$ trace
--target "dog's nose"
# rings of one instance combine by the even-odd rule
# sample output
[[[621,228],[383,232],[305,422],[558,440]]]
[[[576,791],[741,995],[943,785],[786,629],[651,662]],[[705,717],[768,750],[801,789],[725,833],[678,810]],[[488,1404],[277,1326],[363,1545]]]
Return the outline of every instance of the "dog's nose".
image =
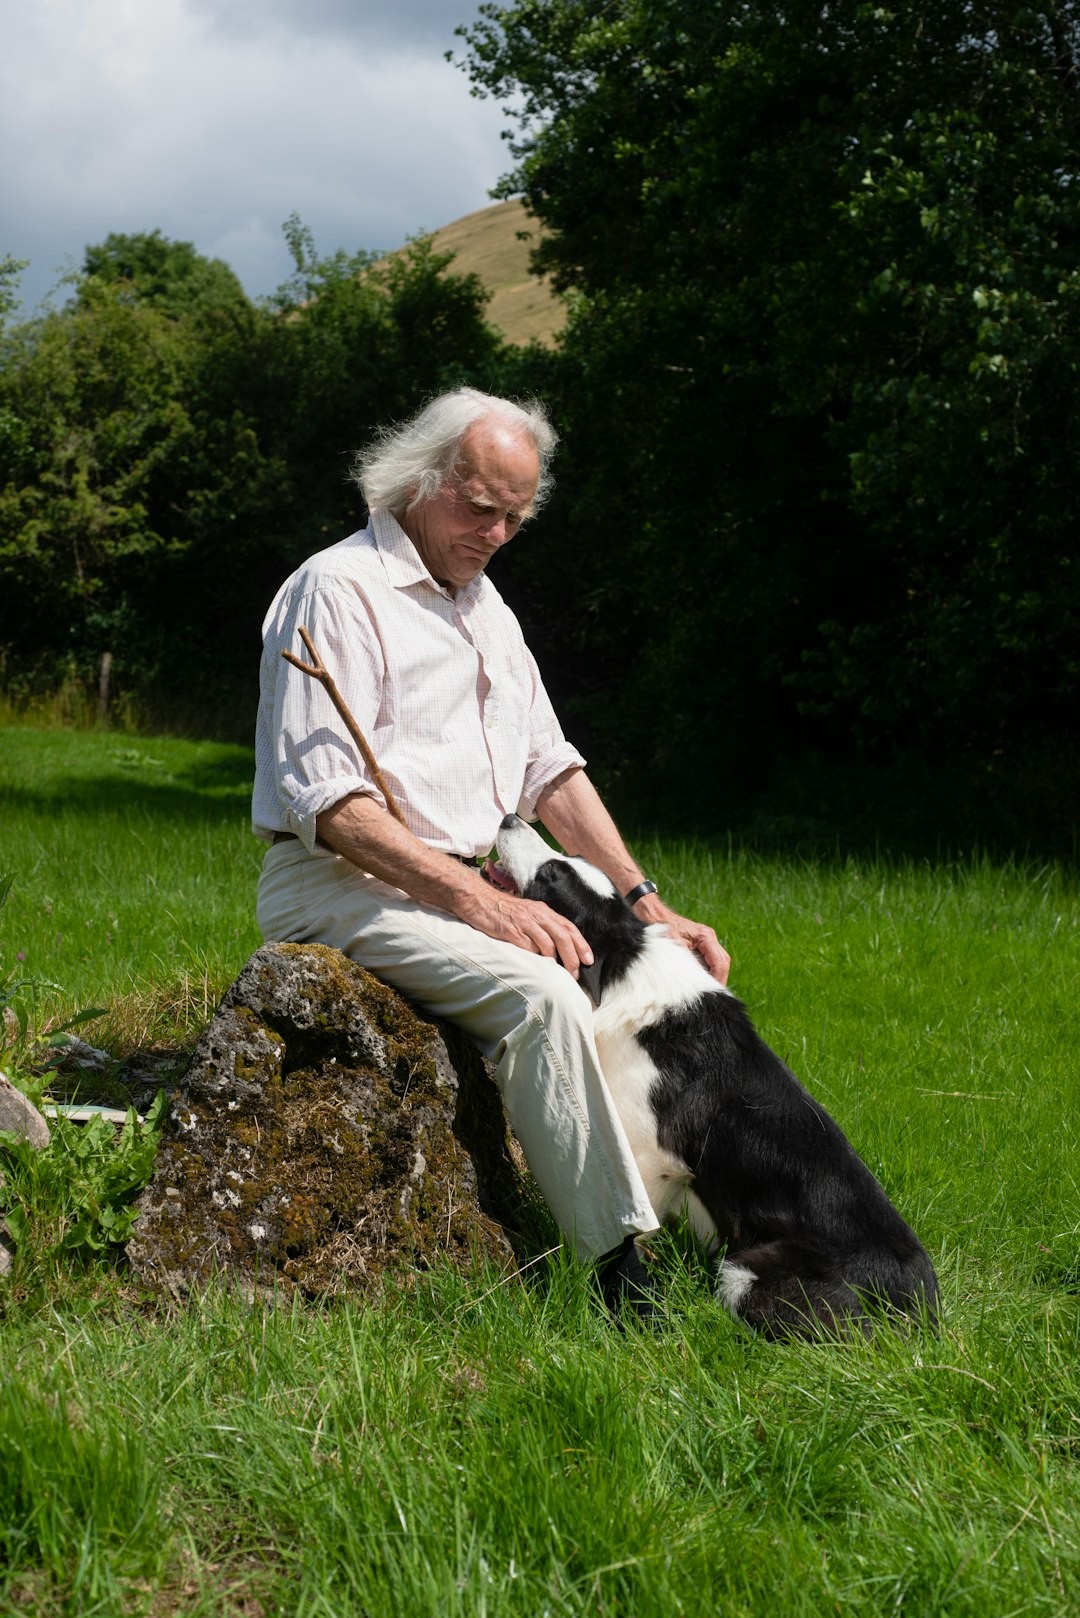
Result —
[[[510,813],[505,816],[501,822],[500,829],[506,830],[511,829],[520,823],[520,817],[515,813]]]

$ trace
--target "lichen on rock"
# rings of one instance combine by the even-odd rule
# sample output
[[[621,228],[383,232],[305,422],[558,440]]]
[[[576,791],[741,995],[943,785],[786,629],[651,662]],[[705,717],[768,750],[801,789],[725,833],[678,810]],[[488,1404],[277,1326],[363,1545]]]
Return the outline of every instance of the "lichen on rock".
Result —
[[[531,1202],[507,1129],[497,1088],[481,1056],[459,1032],[418,1013],[396,993],[337,951],[318,945],[270,944],[255,952],[227,992],[174,1096],[153,1180],[140,1199],[140,1215],[127,1255],[141,1278],[179,1292],[222,1272],[254,1285],[297,1286],[307,1293],[375,1285],[386,1272],[425,1267],[440,1256],[461,1269],[471,1269],[481,1253],[509,1263],[522,1210]]]

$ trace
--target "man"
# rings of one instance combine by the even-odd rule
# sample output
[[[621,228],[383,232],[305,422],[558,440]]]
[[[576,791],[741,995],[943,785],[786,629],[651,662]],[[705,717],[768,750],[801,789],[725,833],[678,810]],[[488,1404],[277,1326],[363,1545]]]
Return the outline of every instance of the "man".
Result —
[[[591,959],[586,941],[567,918],[485,880],[474,861],[491,849],[500,820],[511,810],[541,820],[566,850],[584,856],[611,876],[643,920],[664,922],[724,982],[729,960],[712,930],[671,913],[634,861],[583,768],[584,760],[564,739],[516,620],[484,574],[487,562],[537,508],[547,490],[555,435],[542,410],[462,389],[435,400],[403,427],[387,433],[359,457],[355,470],[371,514],[368,527],[309,559],[282,587],[265,618],[253,815],[255,832],[269,843],[259,884],[258,917],[264,938],[334,945],[432,1013],[462,1025],[493,1063],[510,1123],[558,1224],[584,1258],[601,1258],[602,1287],[613,1309],[623,1299],[648,1314],[650,1285],[633,1240],[658,1226],[597,1060],[590,1003],[574,978]],[[281,651],[305,657],[298,628],[305,626],[369,744],[408,825],[393,818],[322,686],[288,664]]]

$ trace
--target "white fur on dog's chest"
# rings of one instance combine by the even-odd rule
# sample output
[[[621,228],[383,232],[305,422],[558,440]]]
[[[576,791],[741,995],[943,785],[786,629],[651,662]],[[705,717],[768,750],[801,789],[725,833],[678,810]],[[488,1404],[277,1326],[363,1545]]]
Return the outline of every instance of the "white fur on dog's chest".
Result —
[[[689,1164],[661,1145],[657,1137],[657,1118],[649,1096],[658,1077],[656,1065],[636,1036],[657,1023],[667,1014],[692,1005],[703,993],[728,992],[711,978],[694,956],[656,927],[648,930],[641,955],[622,979],[606,991],[595,1014],[594,1027],[600,1063],[655,1212],[661,1223],[685,1210],[696,1233],[707,1242],[715,1238],[717,1228],[692,1189],[693,1174]]]
[[[616,1109],[657,1219],[661,1223],[689,1207],[693,1177],[687,1164],[660,1144],[657,1135],[657,1120],[649,1096],[657,1075],[655,1066],[632,1032],[623,1025],[597,1038],[598,1056]],[[712,1226],[700,1232],[708,1239],[713,1233]],[[692,1215],[695,1228],[699,1228],[699,1219]]]

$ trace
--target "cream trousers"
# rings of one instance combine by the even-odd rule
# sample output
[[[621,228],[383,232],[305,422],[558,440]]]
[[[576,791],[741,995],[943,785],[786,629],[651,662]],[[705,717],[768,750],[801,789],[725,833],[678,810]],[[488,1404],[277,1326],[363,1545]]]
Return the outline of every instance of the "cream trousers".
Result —
[[[652,1231],[659,1225],[598,1063],[589,999],[563,967],[549,959],[493,939],[437,909],[422,905],[326,849],[308,854],[298,840],[274,844],[266,853],[258,886],[258,924],[267,941],[320,942],[337,948],[432,1014],[462,1026],[493,1064],[509,1121],[556,1222],[583,1258],[600,1256],[618,1246],[627,1234]]]

